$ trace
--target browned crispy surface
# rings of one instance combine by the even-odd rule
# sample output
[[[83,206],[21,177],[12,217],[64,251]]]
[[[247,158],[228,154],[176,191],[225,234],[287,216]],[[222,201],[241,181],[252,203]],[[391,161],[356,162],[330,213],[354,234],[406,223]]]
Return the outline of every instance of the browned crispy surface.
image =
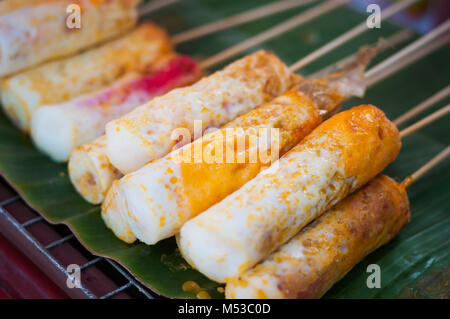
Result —
[[[342,202],[329,212],[306,228],[297,238],[301,243],[305,257],[300,261],[303,265],[300,272],[283,274],[282,272],[276,273],[279,280],[278,287],[287,298],[317,298],[322,296],[333,284],[339,280],[355,265],[370,253],[396,236],[401,229],[408,223],[410,218],[409,203],[406,192],[402,186],[387,176],[380,175],[365,187]],[[333,234],[333,240],[329,240],[323,235],[329,233]]]
[[[363,188],[351,195],[305,228],[289,242],[256,267],[240,276],[230,281],[227,286],[227,298],[236,298],[253,297],[264,298],[270,297],[283,298],[319,298],[367,255],[394,238],[410,220],[409,202],[404,186],[385,176],[379,175]]]

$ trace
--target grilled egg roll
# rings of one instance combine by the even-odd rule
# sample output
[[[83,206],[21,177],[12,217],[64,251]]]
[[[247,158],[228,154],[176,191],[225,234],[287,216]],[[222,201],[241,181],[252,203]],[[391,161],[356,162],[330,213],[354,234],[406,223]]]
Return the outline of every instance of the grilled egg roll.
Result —
[[[98,204],[102,202],[113,181],[123,176],[110,162],[106,154],[106,136],[103,135],[95,140],[76,148],[71,154],[68,166],[69,177],[73,185],[79,194],[87,201],[93,204]]]
[[[174,88],[190,84],[196,81],[202,75],[200,69],[194,60],[186,56],[179,56],[166,61],[162,67],[151,74],[145,75],[130,73],[115,82],[110,86],[88,94],[83,95],[63,103],[39,107],[33,115],[31,123],[31,135],[34,142],[37,147],[56,161],[67,161],[71,151],[78,146],[91,141],[103,134],[106,123],[125,114],[154,97],[165,93]]]
[[[297,235],[257,266],[228,281],[225,292],[227,298],[250,298],[254,299],[269,298],[319,298],[366,256],[381,246],[393,239],[410,220],[409,201],[404,187],[387,176],[379,175],[370,182],[363,188],[351,195],[300,231]]]
[[[258,174],[262,166],[269,166],[278,153],[283,154],[321,123],[320,111],[309,97],[299,91],[288,91],[270,102],[238,118],[226,125],[223,129],[207,134],[193,142],[182,147],[130,174],[120,180],[118,192],[115,190],[119,205],[105,205],[102,214],[108,227],[112,229],[119,238],[125,237],[129,230],[140,240],[147,244],[154,244],[161,240],[175,235],[185,222],[221,200]],[[115,206],[126,207],[122,213],[125,223],[121,226],[111,223],[117,220],[108,219],[110,214],[117,214]],[[269,131],[275,127],[278,131]],[[111,207],[113,212],[107,212]]]
[[[178,237],[178,243],[181,253],[190,264],[209,278],[219,282],[224,282],[252,267],[295,235],[299,230],[349,194],[362,186],[375,176],[394,160],[400,150],[401,144],[399,133],[395,125],[389,121],[381,110],[372,105],[363,105],[340,113],[325,121],[274,165],[263,171],[238,190],[183,225]]]
[[[121,240],[127,243],[131,244],[137,239],[135,235],[131,229],[124,213],[127,209],[126,203],[120,195],[119,191],[119,180],[115,180],[112,184],[102,204],[101,215],[104,221],[106,226],[111,229],[116,236]]]
[[[161,157],[167,154],[177,142],[171,139],[171,132],[178,128],[187,128],[192,133],[195,120],[201,120],[204,129],[211,126],[218,127],[283,93],[298,81],[299,77],[290,72],[285,64],[272,53],[265,51],[259,51],[232,63],[223,69],[199,81],[191,86],[174,90],[143,105],[119,119],[111,121],[106,125],[107,147],[108,156],[112,164],[125,174],[137,170],[150,161]]]
[[[97,90],[109,84],[121,76],[129,72],[150,72],[152,64],[168,54],[173,54],[170,39],[164,31],[153,24],[145,23],[138,27],[130,33],[118,39],[100,46],[76,56],[48,63],[36,68],[1,80],[0,87],[2,105],[6,113],[21,130],[28,131],[33,114],[39,106],[65,102],[74,97]]]
[[[7,75],[52,59],[60,58],[77,52],[88,47],[120,35],[133,27],[137,20],[137,6],[140,0],[62,0],[58,1],[52,0],[2,0],[0,4],[0,77]],[[81,27],[70,29],[66,24],[69,15],[66,11],[70,4],[75,4],[80,7]]]

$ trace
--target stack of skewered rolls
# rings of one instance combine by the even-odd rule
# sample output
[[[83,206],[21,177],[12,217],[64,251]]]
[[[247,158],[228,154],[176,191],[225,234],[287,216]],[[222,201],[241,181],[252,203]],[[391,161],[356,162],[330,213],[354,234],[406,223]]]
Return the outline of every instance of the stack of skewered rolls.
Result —
[[[244,184],[258,173],[263,166],[269,166],[273,156],[279,152],[283,154],[299,141],[321,122],[321,117],[318,109],[306,95],[296,91],[289,91],[270,102],[230,122],[221,129],[178,149],[132,173],[128,174],[117,183],[109,193],[103,205],[102,214],[107,226],[111,228],[118,237],[127,242],[132,242],[137,238],[148,244],[154,244],[163,239],[175,235],[185,222],[221,200]],[[234,154],[235,144],[229,141],[243,144],[250,136],[255,139],[253,145],[249,145],[242,154]],[[279,128],[279,133],[270,137],[271,132],[260,129]],[[197,160],[196,149],[202,150],[203,159]],[[221,153],[221,158],[216,158],[219,154],[218,147],[223,145],[224,149]],[[208,149],[214,154],[209,161],[206,154]],[[233,154],[232,159],[226,158],[227,154]],[[117,207],[126,203],[126,209]],[[187,154],[190,158],[183,158]],[[250,162],[253,155],[254,161]]]
[[[148,244],[154,244],[160,240],[175,235],[186,221],[218,202],[256,176],[262,168],[270,165],[274,156],[283,155],[321,123],[322,116],[334,111],[343,100],[353,95],[359,96],[364,93],[363,71],[375,52],[363,50],[354,61],[337,73],[326,76],[321,79],[298,78],[293,88],[270,101],[231,121],[220,130],[210,134],[149,163],[140,169],[127,175],[118,182],[114,183],[103,204],[102,215],[106,224],[121,239],[130,244],[138,238]],[[98,189],[119,176],[118,172],[112,169],[107,171],[97,169],[101,160],[96,160],[96,165],[89,164],[88,158],[94,160],[109,157],[100,151],[109,142],[102,138],[101,143],[95,146],[89,143],[89,151],[83,147],[75,151],[69,164],[71,176],[81,176],[73,183],[85,191],[87,197],[98,199],[102,197]],[[211,87],[224,74],[242,74],[242,67],[247,65],[248,61],[268,54],[264,52],[258,52],[230,65],[223,70],[200,81],[206,83]],[[184,97],[186,92],[191,92],[198,84],[174,91],[143,106],[149,110],[158,111],[161,105],[158,100],[164,101],[169,97],[178,95]],[[188,161],[178,160],[185,154],[194,154],[197,149],[209,151],[226,157],[208,161],[189,155]],[[157,119],[146,119],[148,127],[156,127],[166,136],[171,132],[164,127],[160,127]],[[244,149],[229,160],[227,156],[235,151],[234,139],[240,144],[243,140]],[[206,95],[202,106],[215,107],[215,100]],[[179,107],[189,108],[193,103],[179,98]],[[193,121],[195,113],[180,110],[179,113]],[[267,129],[275,129],[278,135],[269,137]],[[207,93],[213,96],[224,93],[219,90]],[[144,150],[151,144],[143,143],[137,146]],[[255,140],[253,146],[246,143],[245,139]],[[172,145],[176,142],[166,138],[162,140]],[[234,94],[242,94],[242,84]],[[216,145],[223,146],[224,150],[215,150]],[[266,143],[268,138],[277,143]],[[178,119],[173,117],[172,123],[177,123]],[[342,83],[347,83],[344,89]]]
[[[117,237],[130,244],[138,239],[150,245],[175,235],[182,255],[196,269],[213,280],[226,284],[226,298],[319,298],[366,255],[392,239],[409,220],[409,202],[403,185],[379,174],[398,154],[401,144],[398,130],[377,107],[364,105],[337,114],[321,123],[345,98],[365,92],[361,75],[370,58],[361,60],[351,72],[318,79],[306,79],[292,73],[284,63],[268,51],[258,51],[189,86],[175,89],[194,82],[203,74],[193,59],[176,55],[166,33],[148,22],[123,35],[136,24],[138,0],[76,0],[84,13],[83,30],[68,33],[61,20],[69,2],[64,0],[55,5],[52,0],[12,1],[6,0],[0,3],[0,54],[1,98],[4,111],[21,130],[31,133],[36,146],[58,162],[69,159],[69,175],[76,189],[87,201],[97,204],[102,202],[102,218]],[[201,131],[214,127],[222,128],[193,141],[195,119],[202,121]],[[196,158],[195,149],[207,150],[213,155],[214,161]],[[173,132],[181,127],[191,135],[187,140],[174,139]],[[234,141],[244,140],[243,152],[236,155]],[[275,136],[268,137],[260,128],[279,130]],[[18,29],[14,24],[19,18],[25,22]],[[65,57],[87,48],[91,48],[77,56]],[[233,153],[231,163],[226,156],[228,152]],[[255,141],[252,145],[245,144],[247,139]],[[221,146],[225,153],[216,154]],[[26,50],[30,42],[34,50]]]

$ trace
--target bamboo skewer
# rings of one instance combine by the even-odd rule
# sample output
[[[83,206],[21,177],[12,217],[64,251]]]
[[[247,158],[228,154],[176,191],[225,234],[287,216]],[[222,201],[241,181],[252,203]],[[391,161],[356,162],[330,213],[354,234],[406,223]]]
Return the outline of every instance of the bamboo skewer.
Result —
[[[422,47],[437,38],[444,34],[450,30],[450,18],[430,32],[425,35],[394,55],[380,63],[371,69],[366,73],[368,77],[371,77],[382,70],[390,67],[394,65],[398,61],[404,57],[412,53],[418,49],[418,48]]]
[[[172,38],[173,43],[177,44],[196,39],[200,37],[204,36],[252,21],[265,17],[294,8],[309,4],[318,0],[285,0],[266,5],[241,13],[191,29],[192,30],[185,31],[175,35]]]
[[[207,35],[262,18],[291,9],[309,4],[318,0],[285,0],[265,5],[216,21],[182,32],[172,36],[172,41],[174,44],[178,44],[193,40]],[[143,5],[139,10],[139,16],[145,15],[179,1],[180,0],[157,0]]]
[[[428,172],[440,163],[450,155],[450,146],[448,146],[432,159],[412,174],[404,179],[402,183],[407,190],[411,185]]]
[[[138,10],[138,14],[140,18],[141,17],[145,15],[158,10],[162,8],[177,2],[180,0],[157,0],[145,4],[141,6]]]
[[[450,42],[450,33],[425,46],[421,47],[409,54],[404,54],[404,56],[397,56],[394,62],[384,66],[378,70],[379,72],[375,74],[371,72],[373,75],[365,73],[368,80],[367,86],[371,86],[383,80],[387,77],[406,67],[411,64],[432,52],[436,50]]]
[[[450,104],[449,104],[444,107],[438,110],[417,122],[408,127],[404,129],[400,132],[400,137],[402,138],[407,136],[411,134],[429,124],[434,121],[439,119],[450,113]]]
[[[250,48],[266,41],[282,34],[293,28],[301,25],[321,15],[349,2],[349,0],[329,0],[317,6],[269,29],[235,45],[221,52],[206,59],[200,63],[200,67],[204,68],[208,68],[214,65],[222,62]]]
[[[384,38],[380,38],[376,44],[375,47],[379,53],[383,52],[388,49],[393,47],[411,38],[414,33],[408,29],[404,29],[388,37]],[[333,71],[334,65],[341,65],[351,61],[356,57],[358,53],[354,53],[342,59],[337,62],[314,73],[308,76],[314,78],[319,78],[326,75]]]
[[[441,90],[418,105],[409,111],[394,120],[394,123],[398,126],[409,120],[418,114],[419,114],[443,99],[450,95],[450,85],[447,86],[447,87]]]
[[[366,21],[365,21],[348,31],[343,34],[334,40],[330,42],[306,56],[301,59],[290,66],[290,70],[294,72],[305,66],[336,48],[349,41],[361,34],[370,29],[367,26]],[[403,10],[419,0],[406,0],[390,6],[381,12],[381,20],[386,19]]]

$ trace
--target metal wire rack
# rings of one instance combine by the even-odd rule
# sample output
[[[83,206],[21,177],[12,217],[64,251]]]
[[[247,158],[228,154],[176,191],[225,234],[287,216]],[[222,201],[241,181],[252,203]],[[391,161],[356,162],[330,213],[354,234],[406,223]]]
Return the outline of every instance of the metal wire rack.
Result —
[[[18,246],[28,255],[32,257],[33,261],[53,279],[57,285],[65,291],[70,297],[79,298],[103,299],[126,298],[146,298],[151,299],[161,297],[142,285],[125,269],[114,261],[107,258],[95,256],[80,244],[68,227],[64,225],[53,225],[44,220],[38,213],[28,206],[25,202],[8,184],[4,179],[0,177],[0,233],[2,233]],[[437,41],[420,52],[411,52],[410,60],[406,59],[399,64],[391,67],[389,73],[395,72],[400,66],[411,63],[415,60],[450,41],[448,34],[444,40]],[[78,264],[82,273],[82,287],[77,289],[69,289],[65,283],[69,275],[66,267],[70,264]],[[380,81],[385,75],[381,74],[372,81]]]
[[[121,298],[145,298],[152,299],[158,296],[151,292],[134,279],[130,274],[113,260],[93,255],[78,242],[66,225],[53,225],[44,220],[39,214],[28,206],[14,190],[10,188],[5,180],[0,177],[0,231],[30,257],[63,290],[71,297],[78,298],[102,299]],[[66,267],[71,264],[78,264],[80,268],[82,282],[80,288],[70,288],[65,284],[69,274]]]

